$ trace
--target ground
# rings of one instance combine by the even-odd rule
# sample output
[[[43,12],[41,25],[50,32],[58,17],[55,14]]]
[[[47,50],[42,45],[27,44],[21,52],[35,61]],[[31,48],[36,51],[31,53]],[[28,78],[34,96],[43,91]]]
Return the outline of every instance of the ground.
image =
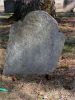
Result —
[[[24,77],[19,76],[15,77],[16,76],[10,77],[4,76],[2,73],[3,65],[4,67],[5,58],[5,54],[8,38],[9,31],[11,24],[6,20],[8,17],[8,15],[1,14],[0,17],[0,75],[0,87],[6,88],[10,91],[6,92],[4,92],[0,91],[0,100],[75,100],[75,45],[74,47],[75,43],[75,24],[73,23],[74,22],[75,18],[68,19],[69,21],[70,19],[69,23],[67,22],[63,22],[65,21],[65,17],[64,19],[60,24],[59,22],[59,27],[62,32],[64,32],[65,36],[66,36],[66,40],[64,48],[58,63],[57,69],[52,73],[50,73],[49,77],[48,75],[42,76],[29,76],[22,78]],[[73,22],[71,19],[74,19]],[[2,17],[3,19],[3,20],[1,19]]]

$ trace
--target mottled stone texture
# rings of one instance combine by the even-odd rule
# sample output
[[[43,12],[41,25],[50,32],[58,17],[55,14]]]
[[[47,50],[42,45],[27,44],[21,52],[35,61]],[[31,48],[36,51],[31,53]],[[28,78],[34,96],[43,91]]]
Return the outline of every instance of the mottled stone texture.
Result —
[[[30,13],[29,13],[22,22],[18,22],[11,27],[10,32],[8,45],[6,55],[6,61],[4,70],[4,74],[9,75],[17,75],[15,74],[22,75],[31,75],[36,74],[38,75],[47,74],[55,69],[60,55],[64,45],[64,35],[58,31],[58,25],[55,19],[53,18],[45,12],[43,11],[34,11]]]

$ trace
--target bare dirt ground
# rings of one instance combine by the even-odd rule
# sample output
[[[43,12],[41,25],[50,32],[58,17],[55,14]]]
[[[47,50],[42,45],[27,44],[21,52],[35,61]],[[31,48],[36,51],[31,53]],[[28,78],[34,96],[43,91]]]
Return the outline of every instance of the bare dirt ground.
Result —
[[[10,91],[8,92],[4,92],[0,91],[0,100],[75,100],[75,53],[73,52],[68,52],[62,53],[62,54],[59,60],[58,65],[56,70],[48,76],[49,75],[41,76],[30,76],[24,77],[18,76],[14,77],[16,76],[8,77],[3,75],[2,72],[4,66],[5,60],[5,56],[6,46],[5,46],[7,41],[8,40],[4,38],[2,34],[6,35],[4,29],[5,29],[8,34],[8,28],[7,30],[4,26],[2,30],[2,25],[0,28],[0,37],[1,35],[2,39],[0,39],[0,45],[1,43],[0,48],[0,88],[6,88]],[[65,37],[66,36],[75,36],[75,26],[72,25],[72,26],[68,24],[68,26],[66,26],[66,29],[64,25],[60,25],[60,27],[62,31],[64,30]],[[69,27],[71,28],[68,28]]]

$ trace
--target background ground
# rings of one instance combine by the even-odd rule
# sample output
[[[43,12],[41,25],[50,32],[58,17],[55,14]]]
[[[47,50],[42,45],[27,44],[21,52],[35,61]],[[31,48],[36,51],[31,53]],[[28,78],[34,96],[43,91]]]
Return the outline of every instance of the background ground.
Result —
[[[52,73],[51,72],[49,76],[30,76],[23,78],[20,77],[22,76],[18,76],[17,79],[13,76],[14,77],[7,77],[2,74],[3,66],[4,68],[5,57],[5,53],[7,45],[9,30],[11,25],[10,22],[7,21],[7,18],[10,16],[7,14],[2,14],[1,12],[0,17],[0,75],[0,87],[4,87],[8,89],[10,91],[4,93],[0,91],[0,100],[75,100],[75,17],[67,18],[67,19],[63,17],[60,23],[59,24],[59,29],[63,32],[64,32],[66,40],[64,48],[61,56],[58,63],[57,69]]]

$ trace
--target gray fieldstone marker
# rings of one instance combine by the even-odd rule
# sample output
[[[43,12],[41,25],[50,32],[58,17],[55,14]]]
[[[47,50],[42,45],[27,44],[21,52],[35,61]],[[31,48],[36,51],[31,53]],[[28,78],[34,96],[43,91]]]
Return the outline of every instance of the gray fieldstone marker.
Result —
[[[58,31],[58,25],[55,19],[53,18],[47,13],[43,11],[33,11],[28,14],[22,22],[20,21],[15,24],[11,27],[10,32],[8,44],[6,55],[6,61],[3,73],[6,75],[37,75],[48,74],[53,71],[56,67],[58,60],[63,48],[64,44],[64,35]]]

